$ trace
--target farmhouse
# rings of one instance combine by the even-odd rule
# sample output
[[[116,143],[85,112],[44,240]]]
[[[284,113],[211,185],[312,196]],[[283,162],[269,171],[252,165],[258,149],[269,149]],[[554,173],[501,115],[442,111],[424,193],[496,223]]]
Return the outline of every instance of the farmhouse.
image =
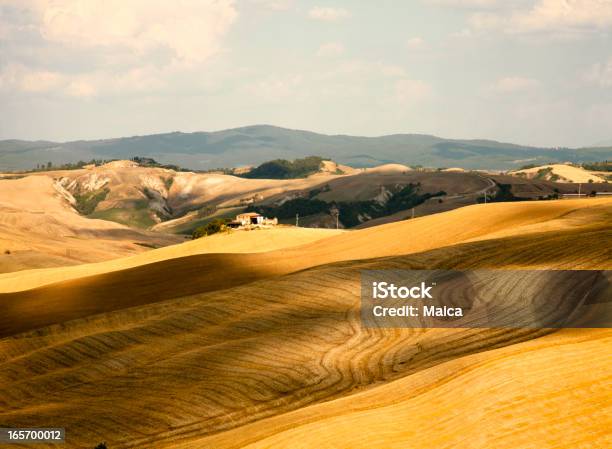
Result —
[[[258,213],[252,212],[243,213],[236,216],[236,219],[229,223],[228,222],[228,227],[235,228],[249,228],[254,227],[273,226],[278,224],[278,220],[275,218],[271,219],[264,216]]]
[[[259,225],[263,224],[264,217],[260,214],[253,212],[243,213],[236,216],[236,220],[243,226],[248,225]]]

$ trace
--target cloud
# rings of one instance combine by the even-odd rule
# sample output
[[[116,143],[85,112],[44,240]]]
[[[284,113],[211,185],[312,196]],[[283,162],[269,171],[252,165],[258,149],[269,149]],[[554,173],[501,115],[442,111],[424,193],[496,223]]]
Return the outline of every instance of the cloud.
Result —
[[[101,92],[114,92],[121,89],[139,91],[164,85],[163,77],[173,73],[201,68],[212,57],[222,50],[224,37],[237,17],[234,0],[179,0],[172,2],[160,0],[89,0],[85,2],[76,0],[1,0],[0,28],[4,44],[0,51],[0,59],[7,61],[1,73],[2,85],[26,92],[50,92],[79,97],[94,96]],[[14,79],[17,73],[23,80]]]
[[[595,85],[601,87],[612,87],[612,56],[607,62],[594,64],[584,73],[583,78],[587,83]]]
[[[131,0],[127,2],[120,0],[89,0],[85,2],[74,0],[64,0],[31,2],[39,18],[40,33],[46,40],[74,47],[118,47],[131,50],[139,55],[162,49],[171,51],[177,59],[189,62],[201,62],[220,50],[220,40],[236,17],[236,11],[232,0],[210,0],[198,1],[186,0],[173,2],[142,0]]]
[[[416,49],[421,48],[424,46],[425,42],[421,37],[413,37],[408,40],[406,46],[411,49]]]
[[[511,77],[506,77],[498,79],[493,85],[489,87],[489,90],[494,92],[507,94],[508,93],[514,93],[527,91],[537,87],[540,85],[539,81],[531,78],[513,76]]]
[[[13,63],[4,67],[0,74],[0,90],[14,90],[28,93],[45,94],[56,96],[61,95],[80,98],[93,97],[102,94],[114,94],[122,92],[140,92],[162,87],[164,83],[163,78],[155,68],[134,68],[124,72],[113,73],[97,72],[77,73],[67,74],[57,71],[33,69],[23,65]]]
[[[34,71],[28,69],[24,66],[19,64],[10,64],[5,66],[0,74],[0,88],[7,89],[15,89],[32,93],[45,92],[58,87],[62,84],[63,78],[60,74],[46,70]]]
[[[319,47],[317,52],[317,56],[322,57],[332,57],[340,55],[344,53],[345,49],[343,44],[338,42],[331,42],[323,44]]]
[[[608,0],[538,0],[534,3],[528,5],[518,1],[511,10],[502,12],[481,11],[473,14],[469,17],[469,22],[473,29],[481,31],[493,31],[498,30],[510,35],[529,34],[547,34],[553,37],[568,38],[574,38],[600,31],[612,30],[612,1]]]
[[[338,21],[349,17],[349,12],[345,9],[341,8],[325,7],[314,7],[309,11],[308,15],[311,19],[315,20],[326,21]]]
[[[603,28],[612,26],[612,1],[608,0],[539,0],[532,9],[518,13],[513,19],[513,23],[523,30],[532,31],[551,29],[559,29],[564,27],[589,29],[590,27]]]

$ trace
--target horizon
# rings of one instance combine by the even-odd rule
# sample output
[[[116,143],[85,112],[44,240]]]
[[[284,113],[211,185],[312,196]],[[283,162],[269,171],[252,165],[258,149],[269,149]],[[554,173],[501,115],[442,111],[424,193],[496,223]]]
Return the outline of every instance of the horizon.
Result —
[[[290,128],[282,126],[265,123],[245,125],[230,128],[207,130],[184,131],[178,130],[155,132],[147,134],[128,134],[119,136],[117,135],[106,137],[96,137],[80,139],[66,140],[51,140],[39,138],[27,139],[10,137],[4,138],[0,138],[0,142],[7,141],[40,142],[45,142],[61,144],[83,141],[84,142],[89,142],[105,140],[114,140],[167,135],[172,134],[211,134],[223,132],[234,131],[246,128],[260,127],[264,127],[280,129],[288,131],[312,133],[329,137],[340,137],[369,138],[373,139],[396,136],[417,136],[438,138],[447,141],[488,141],[497,143],[529,147],[550,149],[563,148],[575,149],[588,148],[606,148],[612,146],[612,141],[608,142],[603,142],[575,147],[553,146],[542,146],[528,143],[513,141],[507,141],[478,137],[452,137],[416,132],[396,132],[388,134],[374,135],[366,135],[339,133],[331,133],[321,132],[300,128]]]
[[[583,147],[611,141],[607,116],[612,116],[612,2],[593,0],[558,2],[554,0],[421,0],[409,3],[387,0],[381,5],[336,1],[250,0],[188,1],[178,4],[136,1],[118,6],[104,2],[0,0],[0,114],[0,139],[39,140],[62,142],[166,133],[167,128],[187,132],[234,129],[246,123],[273,123],[282,128],[307,130],[322,134],[372,137],[407,133],[504,142],[540,147]]]

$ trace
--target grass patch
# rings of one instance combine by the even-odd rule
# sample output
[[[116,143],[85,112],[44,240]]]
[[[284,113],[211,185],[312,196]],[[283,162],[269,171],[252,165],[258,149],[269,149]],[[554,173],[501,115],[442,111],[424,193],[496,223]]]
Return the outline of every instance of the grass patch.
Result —
[[[136,209],[113,208],[94,212],[87,216],[90,218],[107,220],[112,221],[132,227],[143,229],[147,229],[156,224],[156,221],[152,218],[149,210],[144,208]]]
[[[552,167],[547,167],[539,170],[534,178],[536,180],[547,180],[552,181],[554,182],[559,180],[560,176],[552,172]]]
[[[92,214],[95,210],[98,204],[105,199],[109,192],[108,188],[98,190],[89,192],[80,192],[73,195],[76,201],[75,207],[78,212],[83,215],[88,215]]]

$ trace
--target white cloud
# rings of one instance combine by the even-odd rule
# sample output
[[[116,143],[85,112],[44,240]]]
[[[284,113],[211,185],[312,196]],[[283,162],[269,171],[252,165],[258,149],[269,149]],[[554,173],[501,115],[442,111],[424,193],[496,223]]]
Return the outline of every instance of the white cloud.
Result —
[[[518,13],[514,18],[513,23],[523,30],[536,30],[557,29],[565,27],[576,28],[587,28],[592,27],[603,28],[612,26],[612,1],[608,0],[539,0],[532,9]]]
[[[583,79],[588,83],[596,85],[602,87],[612,87],[612,56],[607,62],[595,64],[588,69],[584,74]]]
[[[532,89],[538,87],[540,83],[536,79],[515,76],[499,78],[489,89],[494,92],[501,93],[514,93],[527,91]]]
[[[11,53],[0,54],[0,58],[7,58],[8,62],[1,73],[2,85],[26,92],[49,92],[79,97],[89,97],[104,93],[122,91],[141,91],[165,85],[164,76],[201,67],[213,56],[222,50],[224,37],[237,16],[234,0],[177,0],[173,2],[162,0],[131,0],[127,2],[120,0],[0,0],[0,5],[4,7],[0,22],[5,48]],[[61,55],[61,62],[54,55]]]
[[[425,42],[421,37],[413,37],[408,40],[407,43],[408,48],[412,49],[416,49],[421,48],[424,46]]]
[[[59,87],[64,81],[61,74],[45,70],[33,71],[20,64],[10,64],[5,66],[0,74],[0,88],[10,90],[14,89],[32,93],[45,92]]]
[[[315,20],[328,21],[336,21],[341,20],[346,18],[350,15],[347,10],[342,8],[324,7],[314,7],[309,11],[308,15],[311,19]]]
[[[317,52],[317,56],[322,57],[331,57],[338,56],[344,53],[345,49],[343,44],[338,42],[331,42],[323,44],[319,47]]]
[[[608,0],[538,0],[528,6],[520,2],[508,11],[500,12],[482,11],[472,14],[469,21],[473,29],[483,31],[493,31],[498,30],[508,34],[548,34],[554,37],[567,38],[573,38],[594,32],[612,29],[612,1]]]
[[[221,39],[235,19],[237,14],[232,0],[185,0],[172,2],[144,0],[90,0],[86,2],[75,0],[46,0],[29,3],[39,19],[40,33],[46,40],[74,47],[117,47],[131,50],[139,54],[144,54],[161,49],[171,51],[178,60],[189,62],[201,62],[220,50]]]
[[[0,90],[21,91],[27,93],[45,94],[54,96],[63,95],[81,98],[93,97],[103,94],[114,94],[126,92],[141,92],[162,87],[164,83],[163,76],[155,67],[141,68],[135,68],[122,72],[113,73],[103,72],[90,72],[66,74],[58,71],[52,71],[41,69],[32,69],[20,64],[8,64],[0,73]]]

